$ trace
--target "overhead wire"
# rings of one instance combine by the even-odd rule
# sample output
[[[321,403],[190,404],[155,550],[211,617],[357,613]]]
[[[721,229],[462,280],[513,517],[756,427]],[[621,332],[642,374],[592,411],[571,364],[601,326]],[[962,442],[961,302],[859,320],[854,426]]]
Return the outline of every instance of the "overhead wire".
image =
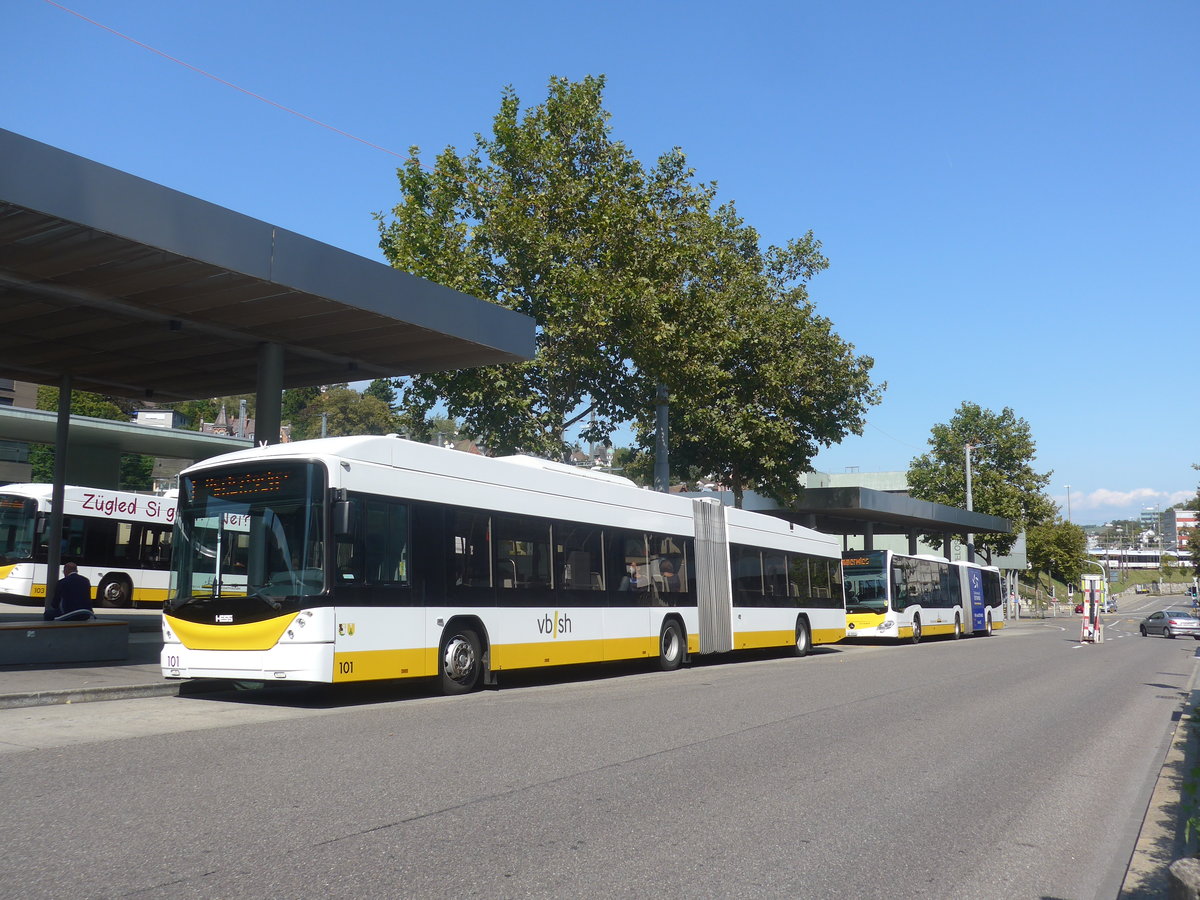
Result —
[[[66,6],[56,0],[44,0],[42,1],[146,50],[227,87],[231,88],[284,112],[302,119],[332,132],[406,161],[414,159],[408,154],[402,154],[357,136],[243,87],[176,57]]]

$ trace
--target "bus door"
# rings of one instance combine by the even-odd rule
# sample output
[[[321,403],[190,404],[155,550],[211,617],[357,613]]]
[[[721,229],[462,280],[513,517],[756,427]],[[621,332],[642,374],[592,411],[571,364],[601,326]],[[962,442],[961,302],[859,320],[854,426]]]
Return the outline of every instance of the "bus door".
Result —
[[[968,611],[964,625],[967,633],[983,633],[986,628],[986,613],[987,605],[984,592],[982,571],[976,568],[969,568],[967,573],[968,595]]]

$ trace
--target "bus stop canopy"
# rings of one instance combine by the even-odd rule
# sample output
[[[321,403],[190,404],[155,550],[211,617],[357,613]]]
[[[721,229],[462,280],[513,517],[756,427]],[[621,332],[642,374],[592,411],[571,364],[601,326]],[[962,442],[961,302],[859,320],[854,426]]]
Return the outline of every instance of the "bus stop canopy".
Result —
[[[262,346],[275,346],[282,387],[310,386],[522,360],[534,353],[534,326],[530,318],[353,254],[9,132],[0,132],[0,376],[52,385],[69,373],[74,388],[161,401],[210,397],[250,391],[257,384]]]

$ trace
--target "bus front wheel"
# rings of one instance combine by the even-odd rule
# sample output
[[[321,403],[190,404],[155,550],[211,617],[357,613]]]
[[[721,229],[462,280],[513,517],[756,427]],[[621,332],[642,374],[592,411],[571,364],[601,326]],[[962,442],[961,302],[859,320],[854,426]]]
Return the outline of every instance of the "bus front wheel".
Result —
[[[922,635],[922,631],[921,620],[919,614],[914,614],[912,621],[912,630],[911,643],[915,645],[920,642]]]
[[[811,636],[807,622],[803,619],[798,619],[796,627],[795,636],[794,655],[797,657],[806,657],[811,650],[812,644]]]
[[[439,658],[440,676],[443,694],[458,694],[470,692],[478,686],[482,671],[482,656],[480,639],[473,629],[464,627],[451,630],[443,643]]]
[[[677,621],[669,620],[664,623],[660,637],[660,648],[659,663],[662,671],[672,671],[679,668],[683,661],[685,645],[681,629]]]
[[[958,640],[962,637],[963,631],[960,618],[956,614],[954,622],[954,629],[953,636],[954,640]]]
[[[129,583],[121,579],[112,579],[104,582],[99,586],[98,593],[104,606],[112,608],[125,608],[131,606],[131,587]]]

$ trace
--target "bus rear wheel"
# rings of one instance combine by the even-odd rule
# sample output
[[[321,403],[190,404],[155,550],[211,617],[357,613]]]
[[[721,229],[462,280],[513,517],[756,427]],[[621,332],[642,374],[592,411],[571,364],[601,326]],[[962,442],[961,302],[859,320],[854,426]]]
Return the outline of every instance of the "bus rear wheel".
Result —
[[[450,630],[443,642],[439,658],[440,677],[443,693],[449,695],[466,693],[476,689],[480,681],[482,672],[482,656],[480,639],[472,628],[463,627]]]
[[[914,614],[912,621],[912,628],[911,643],[915,645],[921,641],[922,635],[922,631],[921,620],[919,614]]]
[[[669,620],[664,623],[660,637],[660,646],[659,663],[661,671],[672,671],[678,669],[682,663],[684,655],[684,639],[678,622],[674,620]]]
[[[112,608],[128,608],[131,604],[131,585],[123,579],[115,578],[102,582],[97,592],[104,606]]]

